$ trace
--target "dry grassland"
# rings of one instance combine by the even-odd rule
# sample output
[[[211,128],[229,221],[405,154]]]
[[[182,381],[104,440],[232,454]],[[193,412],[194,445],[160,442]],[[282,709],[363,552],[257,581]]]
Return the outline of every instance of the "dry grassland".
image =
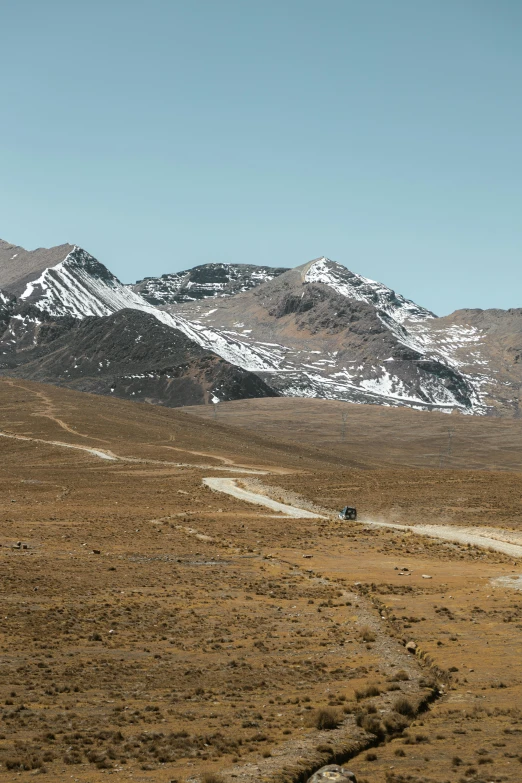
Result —
[[[486,510],[485,524],[519,529],[521,476],[516,473],[459,472],[410,469],[354,470],[349,458],[307,445],[293,445],[172,410],[164,410],[27,383],[0,381],[0,432],[38,440],[0,439],[0,779],[28,781],[41,772],[49,782],[72,780],[93,783],[111,775],[116,779],[153,782],[198,780],[291,781],[336,757],[354,756],[349,766],[367,783],[522,780],[522,680],[519,657],[522,623],[522,592],[494,586],[491,580],[520,573],[520,567],[506,556],[334,519],[289,519],[204,487],[202,477],[232,475],[249,482],[248,474],[234,473],[234,466],[275,471],[255,478],[271,488],[270,495],[285,502],[297,495],[331,510],[355,497],[364,515],[379,514],[389,519],[458,521],[469,506]],[[45,441],[82,445],[125,458],[109,460]],[[409,654],[403,644],[415,640],[418,654]],[[470,510],[465,520],[480,522]]]
[[[325,451],[350,466],[367,468],[401,466],[434,469],[507,470],[522,471],[522,420],[502,418],[470,416],[455,413],[451,415],[434,412],[426,413],[407,408],[387,408],[375,405],[359,405],[329,400],[301,398],[268,398],[236,401],[212,406],[189,407],[184,410],[204,419],[243,428],[260,436],[314,448],[318,451]]]

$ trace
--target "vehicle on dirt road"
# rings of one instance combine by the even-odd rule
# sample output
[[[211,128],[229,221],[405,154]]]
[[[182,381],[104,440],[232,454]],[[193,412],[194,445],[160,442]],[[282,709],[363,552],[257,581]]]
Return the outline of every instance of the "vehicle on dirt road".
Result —
[[[357,512],[355,507],[345,506],[339,514],[339,519],[344,520],[357,520]]]

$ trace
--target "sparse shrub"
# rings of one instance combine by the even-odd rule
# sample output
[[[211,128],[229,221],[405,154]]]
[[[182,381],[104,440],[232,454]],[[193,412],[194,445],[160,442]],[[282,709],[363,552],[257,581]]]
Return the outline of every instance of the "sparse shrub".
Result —
[[[400,670],[391,677],[390,678],[390,682],[396,682],[407,681],[410,679],[408,674],[405,670]]]
[[[396,700],[393,706],[393,710],[401,715],[408,717],[411,717],[415,715],[415,710],[413,706],[407,698],[403,697]]]
[[[419,684],[421,688],[427,688],[433,691],[438,691],[438,686],[436,678],[432,676],[424,677],[419,679]]]
[[[382,741],[386,735],[386,731],[382,723],[379,718],[373,715],[365,715],[362,720],[360,726],[366,731],[374,735],[378,740]]]
[[[7,758],[4,763],[7,770],[11,771],[12,770],[16,770],[23,769],[23,765],[19,759],[15,759]]]
[[[71,765],[82,764],[82,757],[77,753],[73,751],[64,755],[63,760],[65,764]]]
[[[361,690],[355,690],[355,696],[358,701],[367,698],[379,696],[381,693],[380,689],[374,684],[370,684],[365,688]]]
[[[366,754],[366,760],[370,762],[375,761],[376,761],[378,757],[377,754],[373,753],[374,752],[370,752]]]
[[[405,717],[396,712],[392,712],[392,713],[386,716],[383,722],[388,734],[391,736],[396,736],[401,734],[408,725],[408,721]]]
[[[328,754],[332,753],[333,749],[331,745],[323,744],[319,744],[316,748],[317,752],[322,753]]]
[[[338,727],[342,721],[340,715],[336,710],[329,708],[320,708],[313,715],[313,725],[320,730],[332,730],[338,728]]]
[[[360,633],[362,641],[370,643],[375,642],[376,637],[372,629],[366,626],[361,629]]]
[[[205,772],[201,777],[202,783],[223,783],[223,778],[219,774],[212,772]]]

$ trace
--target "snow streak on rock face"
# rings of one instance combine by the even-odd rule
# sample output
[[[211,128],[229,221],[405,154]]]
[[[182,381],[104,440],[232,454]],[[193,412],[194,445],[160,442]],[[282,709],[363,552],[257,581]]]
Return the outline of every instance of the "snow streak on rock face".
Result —
[[[163,305],[194,301],[211,297],[217,297],[228,296],[249,290],[285,272],[286,268],[240,264],[211,263],[198,266],[190,270],[164,275],[158,278],[147,278],[129,287],[153,305]]]
[[[229,305],[206,310],[204,303],[169,311],[177,327],[196,341],[234,363],[257,374],[284,396],[308,396],[393,406],[405,406],[449,412],[456,409],[466,413],[485,413],[480,376],[462,371],[458,354],[461,341],[475,340],[477,335],[443,332],[437,339],[429,327],[439,321],[434,314],[397,294],[385,286],[362,277],[325,258],[321,258],[303,267],[299,280],[295,270],[252,295],[256,301],[252,310],[254,321],[249,320],[249,306],[246,299],[241,301],[242,306],[229,311],[240,316],[236,320],[227,315]],[[267,307],[267,325],[263,326],[264,337],[260,336],[259,305]],[[322,285],[332,290],[332,294],[321,293]]]
[[[231,363],[255,373],[279,393],[285,396],[312,397],[341,400],[357,403],[412,407],[422,410],[436,410],[449,413],[457,408],[465,413],[481,412],[479,400],[474,395],[474,391],[461,376],[436,360],[413,363],[396,362],[395,373],[392,359],[385,360],[387,364],[367,363],[361,365],[338,355],[337,351],[331,352],[298,350],[295,346],[258,341],[247,329],[242,332],[213,328],[196,320],[189,321],[174,314],[170,317],[177,328],[196,342],[226,359]]]
[[[14,312],[16,304],[16,300],[15,297],[5,293],[0,290],[0,323],[7,323]],[[1,329],[0,331],[0,338],[1,336]]]
[[[63,261],[55,266],[45,269],[38,279],[28,284],[20,299],[31,304],[55,317],[68,315],[77,318],[83,318],[89,316],[105,316],[125,308],[142,309],[151,309],[143,299],[125,286],[101,264],[81,248],[76,247]]]
[[[433,313],[396,293],[384,285],[354,273],[327,258],[323,257],[312,263],[305,277],[305,282],[312,283],[321,283],[327,285],[345,297],[365,302],[374,306],[401,324],[407,319],[417,320],[421,321],[430,318],[436,317]]]

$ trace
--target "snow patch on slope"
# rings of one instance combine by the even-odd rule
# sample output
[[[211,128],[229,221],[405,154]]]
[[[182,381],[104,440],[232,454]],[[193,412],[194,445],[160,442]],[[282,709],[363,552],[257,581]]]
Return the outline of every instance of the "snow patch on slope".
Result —
[[[403,323],[406,319],[423,320],[436,317],[433,313],[396,293],[384,285],[378,282],[354,273],[325,257],[323,257],[312,263],[305,276],[305,283],[321,283],[327,285],[343,296],[370,304],[381,310],[399,323]]]
[[[76,247],[64,260],[55,266],[47,268],[38,279],[28,283],[26,289],[19,299],[32,303],[39,309],[57,317],[69,315],[80,319],[90,316],[106,316],[125,308],[153,310],[142,298],[126,287],[102,265],[81,248]]]
[[[288,270],[281,268],[243,264],[210,263],[195,267],[189,270],[164,275],[158,278],[145,278],[129,288],[139,293],[150,303],[156,305],[165,305],[227,296],[247,291],[254,287],[271,280],[278,275]]]

